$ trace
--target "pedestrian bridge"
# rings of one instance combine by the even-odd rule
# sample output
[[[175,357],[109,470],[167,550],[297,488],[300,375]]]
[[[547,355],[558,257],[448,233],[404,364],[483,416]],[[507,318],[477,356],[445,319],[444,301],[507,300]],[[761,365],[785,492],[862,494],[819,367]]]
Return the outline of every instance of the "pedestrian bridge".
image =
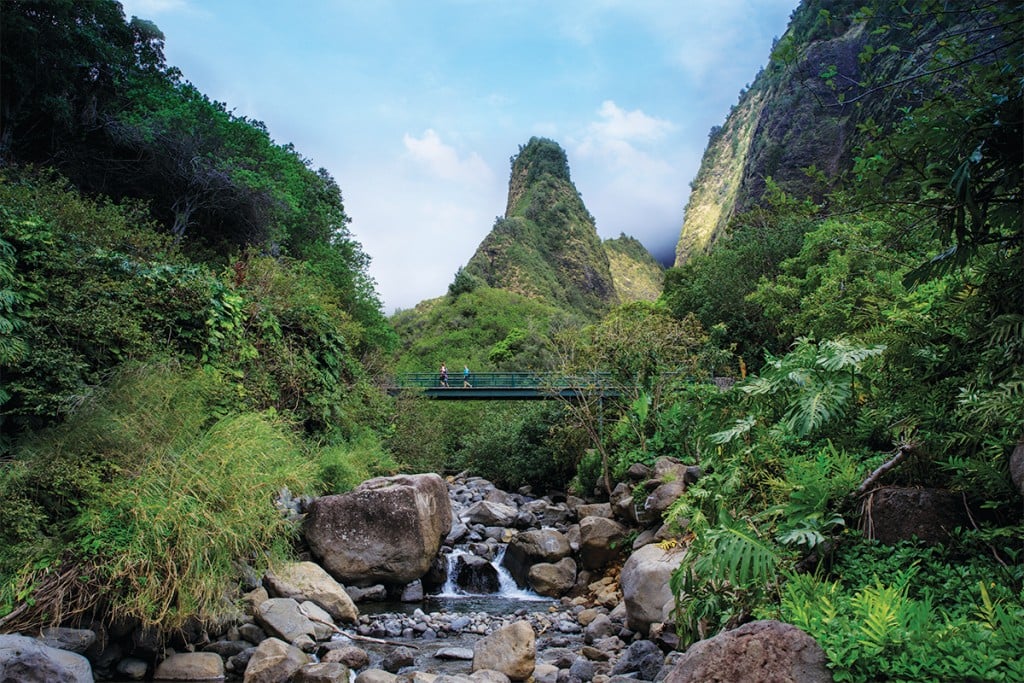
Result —
[[[533,372],[473,372],[466,379],[461,372],[448,373],[447,387],[441,383],[439,373],[407,373],[398,375],[387,387],[388,394],[395,396],[423,397],[444,400],[545,400],[558,399],[573,400],[584,396],[617,397],[620,391],[610,383],[610,377],[605,373],[595,373],[574,377],[568,377],[555,373]]]

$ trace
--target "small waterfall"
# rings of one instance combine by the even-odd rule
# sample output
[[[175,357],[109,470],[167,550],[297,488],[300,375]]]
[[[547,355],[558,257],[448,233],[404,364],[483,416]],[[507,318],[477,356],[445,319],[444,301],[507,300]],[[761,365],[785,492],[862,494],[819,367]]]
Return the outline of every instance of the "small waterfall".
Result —
[[[477,598],[491,597],[513,600],[535,601],[542,600],[550,600],[527,589],[519,588],[516,583],[502,563],[507,545],[502,545],[499,549],[494,560],[490,563],[497,571],[499,582],[499,589],[498,593],[479,594],[466,592],[457,585],[458,557],[472,554],[465,550],[457,548],[447,555],[447,579],[440,593],[429,597],[436,598],[458,598],[471,596]]]

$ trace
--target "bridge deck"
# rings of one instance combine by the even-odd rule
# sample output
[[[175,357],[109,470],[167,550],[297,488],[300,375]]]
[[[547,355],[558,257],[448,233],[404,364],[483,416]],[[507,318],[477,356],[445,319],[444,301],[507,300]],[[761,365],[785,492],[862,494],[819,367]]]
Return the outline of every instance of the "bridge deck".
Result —
[[[604,396],[618,396],[618,390],[610,385],[605,374],[597,374],[575,378],[569,378],[551,373],[517,372],[498,372],[470,373],[467,379],[461,372],[449,373],[447,387],[441,383],[440,375],[436,373],[408,373],[399,375],[387,389],[389,394],[396,395],[406,393],[444,400],[533,400],[570,399],[598,393]]]

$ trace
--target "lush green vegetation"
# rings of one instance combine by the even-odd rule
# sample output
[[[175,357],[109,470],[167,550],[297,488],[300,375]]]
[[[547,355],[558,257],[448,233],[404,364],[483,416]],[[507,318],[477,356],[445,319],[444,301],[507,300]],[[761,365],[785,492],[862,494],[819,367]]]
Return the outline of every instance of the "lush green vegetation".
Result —
[[[661,294],[664,283],[664,269],[638,240],[621,233],[618,238],[604,240],[603,245],[608,257],[610,269],[619,301],[623,303],[634,301],[653,301]]]
[[[237,117],[199,93],[163,62],[160,30],[148,22],[125,22],[118,3],[12,2],[4,5],[2,172],[0,179],[0,421],[3,435],[0,469],[0,622],[5,630],[83,618],[132,618],[167,628],[226,610],[222,598],[238,582],[238,561],[259,567],[290,552],[291,527],[274,504],[283,488],[297,495],[344,490],[374,474],[397,468],[381,445],[390,406],[369,372],[392,350],[395,338],[366,273],[367,257],[350,235],[339,188],[324,170],[315,170],[289,146],[275,144],[262,124]]]
[[[858,90],[838,89],[826,106],[866,106],[855,160],[830,194],[811,167],[812,197],[795,196],[768,178],[762,204],[736,217],[714,249],[667,273],[662,299],[618,306],[604,288],[607,261],[557,143],[534,138],[513,157],[508,211],[444,296],[384,319],[335,181],[253,122],[204,97],[163,63],[160,31],[146,22],[126,23],[114,2],[12,2],[0,14],[4,32],[0,196],[0,412],[3,430],[0,493],[0,626],[5,630],[101,614],[167,627],[220,612],[241,561],[258,568],[289,554],[292,528],[274,504],[284,486],[293,496],[346,490],[369,476],[389,471],[471,471],[507,487],[569,487],[579,495],[606,494],[632,465],[671,455],[704,471],[667,513],[689,550],[675,577],[677,630],[684,644],[754,618],[780,618],[806,629],[825,649],[836,680],[1019,680],[1024,617],[1024,523],[1007,465],[1024,416],[1024,135],[1020,11],[1001,1],[957,14],[932,3],[875,3],[853,15],[848,3],[804,3],[775,54],[783,62],[859,20],[868,23]],[[388,371],[435,371],[442,361],[450,370],[553,369],[592,382],[599,370],[625,390],[615,399],[504,405],[389,399],[378,389]],[[877,484],[940,488],[960,495],[972,520],[941,545],[883,546],[862,533]],[[871,67],[902,48],[914,72]],[[825,91],[841,76],[836,66],[818,75]],[[707,381],[724,375],[738,381],[728,392]],[[769,67],[776,86],[786,73],[779,63]],[[565,273],[590,276],[585,287]]]
[[[860,126],[865,141],[841,190],[814,207],[772,189],[764,205],[733,220],[728,240],[667,275],[664,301],[675,316],[695,315],[758,372],[729,392],[712,398],[703,417],[685,433],[699,444],[704,477],[668,513],[693,535],[683,567],[673,576],[679,633],[686,643],[751,618],[780,618],[803,627],[823,645],[837,680],[1018,680],[1022,675],[1020,622],[1024,613],[1024,555],[1020,495],[1009,483],[1008,457],[1020,438],[1024,404],[1024,232],[1021,219],[1024,106],[1020,85],[1022,16],[1008,4],[996,3],[952,17],[932,2],[904,3],[904,15],[882,2],[848,17],[804,5],[794,18],[794,31],[802,35],[831,34],[830,21],[866,21],[871,37],[860,56],[865,73],[879,56],[913,45],[914,77],[874,72],[853,96],[901,103],[889,116]],[[972,512],[971,521],[939,547],[907,542],[895,550],[861,536],[871,512],[871,489],[881,483],[956,491]],[[794,38],[779,48],[785,58],[807,46]],[[839,77],[835,66],[820,74],[825,82]],[[977,32],[987,36],[983,47],[969,38]]]

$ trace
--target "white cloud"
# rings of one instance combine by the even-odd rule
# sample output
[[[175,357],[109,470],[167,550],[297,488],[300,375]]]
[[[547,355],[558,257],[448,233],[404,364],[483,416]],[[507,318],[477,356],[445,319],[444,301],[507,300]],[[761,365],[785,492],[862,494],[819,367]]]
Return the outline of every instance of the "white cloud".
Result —
[[[617,106],[614,101],[605,100],[598,111],[600,119],[589,124],[582,137],[575,145],[575,152],[582,158],[596,158],[617,167],[636,171],[643,169],[648,173],[667,169],[667,164],[640,149],[642,145],[659,141],[675,129],[675,125],[670,121],[650,116],[639,110],[627,111]]]
[[[640,110],[626,111],[618,107],[614,101],[607,100],[602,103],[599,113],[603,120],[591,124],[591,130],[597,135],[608,139],[624,141],[631,140],[651,141],[659,139],[672,130],[675,126],[669,121],[649,116]]]
[[[420,139],[405,133],[403,143],[408,154],[414,161],[442,179],[469,184],[487,184],[493,177],[493,173],[481,157],[475,152],[464,158],[460,158],[456,149],[444,143],[434,129],[427,129]]]

